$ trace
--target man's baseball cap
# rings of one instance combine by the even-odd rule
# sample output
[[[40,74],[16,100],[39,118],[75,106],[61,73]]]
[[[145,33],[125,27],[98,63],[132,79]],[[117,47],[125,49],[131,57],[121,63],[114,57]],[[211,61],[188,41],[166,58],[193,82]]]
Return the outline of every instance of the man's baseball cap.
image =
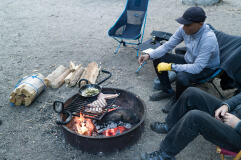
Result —
[[[203,9],[199,7],[192,7],[188,8],[184,13],[183,16],[175,20],[179,23],[182,24],[186,25],[184,24],[191,24],[197,22],[204,22],[206,18],[206,15]]]

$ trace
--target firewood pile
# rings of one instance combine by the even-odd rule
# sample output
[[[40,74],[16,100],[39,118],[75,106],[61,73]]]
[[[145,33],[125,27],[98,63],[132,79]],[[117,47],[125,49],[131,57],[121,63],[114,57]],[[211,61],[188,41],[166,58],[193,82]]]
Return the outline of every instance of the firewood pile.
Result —
[[[46,77],[45,77],[41,74],[40,73],[22,78],[15,87],[15,88],[10,95],[9,99],[11,103],[17,106],[23,105],[28,106],[32,103],[37,96],[46,88],[58,88],[64,84],[64,83],[69,87],[73,87],[77,85],[80,79],[86,79],[88,80],[90,84],[94,84],[96,81],[99,74],[100,68],[96,62],[92,62],[87,65],[87,67],[83,67],[81,64],[77,65],[75,65],[71,60],[69,67],[64,67],[63,65],[59,65],[55,70]],[[85,82],[82,82],[81,85],[85,85]]]

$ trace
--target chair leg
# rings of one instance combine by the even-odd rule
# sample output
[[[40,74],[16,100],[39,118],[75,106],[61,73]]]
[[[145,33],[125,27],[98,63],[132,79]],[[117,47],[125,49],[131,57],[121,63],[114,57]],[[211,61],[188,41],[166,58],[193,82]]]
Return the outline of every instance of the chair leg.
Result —
[[[220,154],[220,156],[221,160],[224,160],[224,154]]]
[[[140,57],[139,56],[139,49],[137,49],[137,53],[136,58]]]
[[[115,54],[117,54],[120,48],[121,44],[120,42],[114,53]]]
[[[216,89],[222,99],[224,99],[224,97],[221,93],[213,82],[212,80],[211,83],[215,89]]]

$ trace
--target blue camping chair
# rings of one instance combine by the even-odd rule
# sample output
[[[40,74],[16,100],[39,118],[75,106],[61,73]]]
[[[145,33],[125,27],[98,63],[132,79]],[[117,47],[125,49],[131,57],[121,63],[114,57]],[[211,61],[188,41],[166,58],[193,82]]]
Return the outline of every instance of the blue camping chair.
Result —
[[[124,47],[126,44],[137,45],[141,44],[142,42],[145,28],[147,12],[148,2],[150,0],[127,0],[126,6],[125,9],[122,14],[113,26],[112,26],[108,32],[108,35],[113,38],[117,41],[119,42],[119,44],[114,53],[117,54],[120,48],[120,47],[122,43]],[[135,40],[139,41],[137,43],[133,43],[124,41],[124,39],[129,40]],[[137,58],[139,50],[138,47],[137,48]],[[141,29],[142,31],[143,29],[142,34],[141,33]]]

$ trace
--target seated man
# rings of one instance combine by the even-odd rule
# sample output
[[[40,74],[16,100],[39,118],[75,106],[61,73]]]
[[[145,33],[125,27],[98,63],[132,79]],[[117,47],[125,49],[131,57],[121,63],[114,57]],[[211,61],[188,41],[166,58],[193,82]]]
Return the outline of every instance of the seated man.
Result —
[[[207,140],[214,144],[219,146],[225,149],[233,151],[239,151],[241,148],[241,93],[223,102],[215,97],[197,88],[189,87],[191,88],[186,89],[174,105],[170,111],[166,119],[166,123],[155,122],[151,124],[151,129],[158,133],[167,133],[167,135],[160,145],[160,150],[149,154],[146,153],[142,155],[142,160],[164,160],[175,159],[174,156],[176,155],[183,149],[196,137],[200,134]]]
[[[177,19],[177,23],[183,24],[172,36],[167,42],[148,54],[141,55],[138,60],[140,64],[150,59],[153,59],[154,68],[162,86],[162,92],[159,92],[150,96],[150,100],[155,101],[168,97],[175,95],[170,83],[168,77],[167,71],[172,70],[177,72],[176,87],[176,96],[174,96],[172,103],[174,102],[188,86],[192,83],[208,77],[213,74],[220,64],[219,49],[218,43],[214,32],[210,29],[208,25],[204,23],[206,17],[205,13],[203,9],[199,7],[191,7],[184,12],[183,16]],[[168,52],[182,42],[184,40],[187,51],[185,55],[175,54],[169,54]]]

